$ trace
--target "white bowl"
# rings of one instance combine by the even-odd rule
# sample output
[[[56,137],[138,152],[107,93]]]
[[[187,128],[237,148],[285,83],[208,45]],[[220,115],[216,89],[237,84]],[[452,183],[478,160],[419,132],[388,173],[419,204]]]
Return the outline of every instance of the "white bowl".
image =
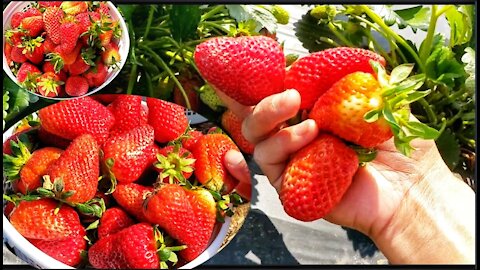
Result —
[[[118,67],[113,68],[109,68],[106,80],[103,84],[97,87],[89,89],[89,91],[83,96],[87,96],[99,91],[109,84],[120,72],[126,62],[130,47],[130,40],[126,24],[122,16],[119,11],[112,2],[106,2],[110,10],[110,14],[113,20],[118,20],[122,33],[121,37],[119,39],[118,43],[120,58],[120,62],[118,63]],[[10,20],[11,22],[11,16],[16,12],[21,11],[30,6],[33,1],[11,1],[6,7],[3,12],[3,37],[2,52],[5,47],[5,32],[9,29],[11,29]],[[8,65],[4,52],[3,55],[3,69],[7,74],[9,78],[20,86],[20,84]],[[61,98],[57,97],[46,97],[34,92],[30,91],[29,92],[40,97],[48,99],[59,100],[69,99],[78,97],[65,97]]]
[[[16,256],[32,266],[41,269],[75,269],[51,257],[40,250],[32,244],[17,231],[9,221],[7,217],[3,213],[3,241],[12,248]],[[210,245],[206,250],[195,259],[178,268],[180,269],[191,269],[200,265],[218,253],[227,234],[230,226],[231,221],[231,217],[226,217],[224,224],[217,224],[214,230]],[[3,133],[3,144],[12,134],[17,124],[16,124]],[[11,189],[11,185],[6,183],[4,173],[3,184],[3,190],[6,191]],[[190,118],[199,116],[194,113],[190,112],[190,114],[186,113]],[[6,204],[4,199],[4,206]]]

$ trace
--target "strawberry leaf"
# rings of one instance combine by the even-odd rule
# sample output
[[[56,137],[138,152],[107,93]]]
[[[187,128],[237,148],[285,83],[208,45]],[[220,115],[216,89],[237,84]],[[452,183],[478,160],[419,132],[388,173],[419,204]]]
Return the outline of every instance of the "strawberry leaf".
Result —
[[[414,66],[413,64],[403,64],[396,67],[392,70],[390,75],[389,84],[395,84],[403,81],[408,78],[412,71]]]
[[[391,128],[394,135],[398,135],[400,133],[401,129],[401,128],[394,116],[391,110],[387,104],[383,109],[382,112],[382,114],[385,120],[387,121]]]
[[[411,134],[411,135],[419,137],[426,140],[431,139],[436,139],[440,135],[439,131],[435,129],[430,127],[427,125],[420,122],[413,121],[409,121],[405,125],[407,129]]]
[[[460,158],[461,151],[460,150],[460,145],[454,134],[450,129],[445,129],[442,133],[436,140],[436,144],[443,159],[446,163],[450,169],[454,169],[458,165]]]
[[[275,33],[277,29],[277,21],[273,14],[267,10],[256,5],[225,5],[229,11],[230,16],[234,18],[238,22],[247,21],[253,19],[257,24],[256,31],[258,32],[261,28],[265,28],[269,33]]]
[[[196,34],[197,28],[201,18],[201,13],[200,9],[198,5],[173,5],[170,11],[171,31],[173,38],[178,41],[182,41]]]
[[[370,111],[364,114],[364,120],[369,123],[373,123],[373,122],[377,121],[380,116],[381,110],[375,109]]]

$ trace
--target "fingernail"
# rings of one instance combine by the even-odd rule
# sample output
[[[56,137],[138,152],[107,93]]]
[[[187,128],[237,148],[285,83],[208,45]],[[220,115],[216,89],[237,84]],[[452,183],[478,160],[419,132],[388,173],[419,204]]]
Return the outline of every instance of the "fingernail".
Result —
[[[230,150],[227,154],[228,154],[228,163],[233,166],[238,165],[243,162],[244,158],[242,154],[238,151],[234,150]]]
[[[304,136],[310,132],[311,132],[314,124],[314,120],[310,119],[308,119],[306,120],[297,126],[298,127],[294,129],[295,135],[300,136],[298,137]]]

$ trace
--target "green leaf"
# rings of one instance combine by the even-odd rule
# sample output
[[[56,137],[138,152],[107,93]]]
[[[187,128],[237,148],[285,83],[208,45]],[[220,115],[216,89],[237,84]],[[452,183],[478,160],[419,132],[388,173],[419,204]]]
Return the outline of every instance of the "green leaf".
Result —
[[[415,64],[403,64],[394,68],[391,72],[389,82],[391,84],[395,84],[400,82],[404,80],[409,76],[413,69],[414,65]]]
[[[180,42],[186,39],[195,35],[197,30],[198,25],[201,17],[201,13],[199,5],[173,5],[170,11],[171,32],[175,40],[180,41]]]
[[[460,147],[459,143],[456,138],[455,134],[449,129],[445,129],[442,133],[436,140],[436,144],[442,157],[447,165],[452,170],[457,166],[461,155]]]
[[[129,4],[121,4],[117,6],[119,7],[119,9],[126,21],[130,20],[132,17],[133,12],[135,11],[138,6],[139,5]]]
[[[261,28],[265,28],[269,33],[275,33],[277,29],[277,21],[275,17],[272,13],[265,9],[259,6],[255,5],[225,5],[229,11],[230,16],[234,18],[238,22],[247,21],[251,19],[255,20],[257,22],[257,26],[256,31],[258,32]]]
[[[423,123],[414,121],[410,121],[406,123],[406,127],[412,136],[414,136],[427,140],[431,139],[435,139],[440,135],[439,131]]]
[[[27,108],[30,102],[38,100],[38,98],[30,98],[35,95],[30,95],[28,91],[21,88],[15,83],[4,73],[3,84],[3,89],[4,93],[8,91],[8,110],[6,110],[6,116],[4,113],[4,121],[7,122],[12,119],[26,108]],[[5,93],[4,96],[5,99]]]
[[[469,42],[472,36],[472,21],[470,17],[472,14],[470,10],[472,8],[464,5],[462,9],[453,6],[445,12],[445,16],[450,27],[450,47],[457,45],[461,45],[465,43]]]
[[[382,111],[382,114],[384,118],[389,124],[391,128],[394,135],[398,135],[400,133],[401,129],[390,108],[388,107],[390,106],[385,106]]]
[[[7,91],[6,90],[3,94],[3,129],[5,129],[5,118],[6,118],[8,114],[7,112],[9,108],[9,103],[8,105],[9,97],[9,92]]]
[[[380,111],[376,109],[370,111],[364,114],[364,120],[369,123],[373,123],[373,122],[377,121],[380,115],[381,111]]]
[[[475,52],[472,48],[468,47],[465,50],[465,54],[462,56],[461,61],[465,64],[464,69],[465,72],[467,77],[465,81],[465,86],[469,91],[474,92],[475,86]]]
[[[429,22],[431,12],[429,7],[420,6],[416,6],[410,8],[394,10],[397,15],[401,18],[401,25],[398,26],[401,30],[403,25],[411,27],[414,33],[419,29],[427,32],[430,21]]]

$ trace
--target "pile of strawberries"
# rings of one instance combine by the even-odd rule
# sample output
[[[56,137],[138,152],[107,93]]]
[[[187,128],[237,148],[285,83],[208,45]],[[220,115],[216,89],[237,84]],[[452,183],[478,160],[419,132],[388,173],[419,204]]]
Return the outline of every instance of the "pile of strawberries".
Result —
[[[223,37],[213,38],[198,45],[195,50],[194,59],[202,77],[213,87],[245,106],[254,106],[266,97],[290,89],[296,89],[301,97],[300,111],[298,116],[285,121],[290,124],[296,119],[313,118],[319,128],[318,138],[291,156],[283,174],[280,198],[287,214],[299,220],[310,221],[322,218],[336,206],[348,189],[360,163],[375,155],[375,148],[394,136],[396,148],[407,155],[413,149],[408,143],[415,138],[433,139],[438,133],[422,124],[409,119],[410,114],[408,104],[426,95],[428,91],[416,91],[423,83],[424,77],[417,75],[409,77],[414,65],[405,64],[394,68],[389,76],[386,71],[384,58],[374,52],[359,48],[338,47],[310,54],[297,60],[287,68],[285,56],[279,43],[273,39],[263,36],[246,36],[242,37]]]
[[[10,23],[11,29],[7,30],[5,34],[6,39],[4,53],[8,64],[20,84],[25,88],[33,92],[46,97],[73,97],[85,95],[91,89],[102,85],[105,81],[110,67],[115,68],[120,60],[119,49],[117,43],[121,33],[118,21],[112,19],[108,5],[104,2],[39,1],[32,4],[28,9],[12,14]]]
[[[228,136],[218,131],[205,133],[190,126],[183,107],[176,104],[149,97],[143,105],[141,96],[125,95],[100,95],[62,101],[38,111],[39,125],[20,131],[7,140],[3,147],[4,173],[12,184],[13,192],[3,197],[9,201],[4,212],[16,230],[42,251],[54,258],[70,266],[89,265],[95,268],[166,268],[188,262],[196,258],[208,247],[216,227],[226,215],[233,214],[234,206],[250,195],[234,192],[238,182],[226,169],[223,156],[231,149],[239,150]]]

